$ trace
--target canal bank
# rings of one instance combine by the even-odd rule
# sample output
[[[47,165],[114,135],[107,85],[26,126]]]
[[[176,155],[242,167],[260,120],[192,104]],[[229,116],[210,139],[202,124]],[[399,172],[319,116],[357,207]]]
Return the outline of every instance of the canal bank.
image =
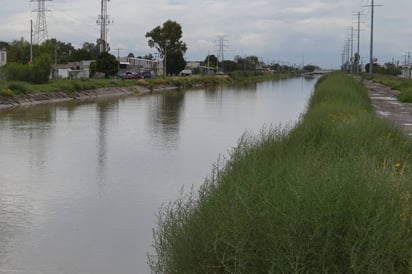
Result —
[[[154,236],[155,253],[150,256],[151,268],[154,273],[312,273],[407,273],[411,268],[412,239],[411,235],[412,189],[410,182],[412,178],[412,144],[398,128],[376,116],[366,90],[359,82],[344,74],[333,73],[320,81],[310,102],[308,112],[291,132],[280,129],[270,129],[256,136],[245,136],[226,163],[218,163],[198,193],[181,197],[161,210]]]
[[[142,95],[152,92],[160,92],[173,90],[215,86],[219,85],[257,82],[296,77],[294,74],[263,74],[261,75],[238,73],[232,75],[214,76],[213,75],[184,77],[175,77],[135,80],[105,80],[95,80],[97,83],[93,84],[93,80],[58,80],[61,81],[50,85],[47,84],[36,86],[25,83],[14,82],[0,86],[0,109],[15,108],[15,107],[64,102],[92,100],[100,98],[131,95],[131,94]],[[104,86],[99,88],[89,88],[93,86]],[[43,92],[42,89],[52,91]],[[34,88],[37,91],[29,91]],[[52,85],[57,87],[51,88]]]
[[[141,85],[134,85],[136,86],[124,87],[114,87],[94,89],[82,91],[77,91],[68,93],[66,92],[45,92],[9,97],[0,97],[0,109],[6,109],[18,107],[24,107],[45,104],[49,104],[69,102],[77,101],[80,102],[112,97],[118,97],[127,96],[132,94],[139,95],[144,95],[153,92],[159,92],[179,89],[175,86],[161,86],[151,89]]]

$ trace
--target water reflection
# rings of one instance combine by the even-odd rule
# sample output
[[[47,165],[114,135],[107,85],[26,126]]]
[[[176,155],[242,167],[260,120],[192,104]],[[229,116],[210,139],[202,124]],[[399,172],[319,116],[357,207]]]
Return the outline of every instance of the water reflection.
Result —
[[[179,134],[181,119],[181,115],[184,110],[184,106],[185,92],[179,91],[174,91],[166,94],[156,95],[152,105],[149,108],[149,124],[151,125],[150,132],[150,136],[151,144],[160,149],[169,150],[174,149],[178,146],[179,140]]]
[[[97,145],[98,149],[97,162],[97,175],[98,179],[97,183],[101,192],[105,185],[105,173],[106,169],[107,149],[107,126],[111,115],[118,112],[119,104],[118,100],[114,101],[114,100],[109,101],[105,100],[100,100],[96,102],[97,120]]]
[[[113,99],[91,102],[62,104],[21,109],[0,112],[0,273],[97,273],[101,274],[124,273],[149,273],[145,255],[149,250],[156,213],[161,204],[175,199],[181,188],[199,187],[219,156],[232,148],[246,129],[255,132],[265,124],[295,121],[304,108],[314,83],[303,79],[293,79],[241,86],[194,90],[186,92],[170,92],[140,97],[131,96],[126,99]]]

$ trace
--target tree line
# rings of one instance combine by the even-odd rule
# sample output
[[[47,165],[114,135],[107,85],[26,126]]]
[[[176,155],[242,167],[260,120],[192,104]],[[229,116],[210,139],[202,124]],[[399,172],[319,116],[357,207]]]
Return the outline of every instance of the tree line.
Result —
[[[96,60],[90,65],[91,75],[97,72],[103,72],[106,78],[116,75],[119,69],[119,64],[117,58],[107,52],[100,53],[100,41],[92,42],[84,42],[80,48],[76,48],[70,43],[59,41],[55,39],[50,39],[39,45],[32,45],[27,41],[22,38],[9,43],[0,41],[0,48],[6,48],[8,56],[8,64],[2,68],[0,76],[2,76],[9,80],[26,81],[37,83],[44,83],[48,81],[50,74],[52,64],[68,64],[66,63],[87,60]],[[148,40],[148,46],[157,50],[159,57],[163,59],[166,74],[178,75],[186,66],[186,62],[184,56],[187,50],[187,45],[182,39],[183,30],[180,24],[175,21],[167,20],[167,21],[147,32],[145,36]],[[236,56],[233,61],[227,60],[219,61],[215,55],[208,55],[202,63],[202,65],[221,71],[227,72],[240,71],[255,71],[263,68],[277,72],[292,71],[296,69],[295,67],[276,64],[268,66],[261,62],[257,56],[245,56],[247,57]],[[153,55],[149,54],[142,58],[153,60]],[[129,53],[128,57],[134,57],[134,53]],[[31,52],[34,57],[31,61]]]

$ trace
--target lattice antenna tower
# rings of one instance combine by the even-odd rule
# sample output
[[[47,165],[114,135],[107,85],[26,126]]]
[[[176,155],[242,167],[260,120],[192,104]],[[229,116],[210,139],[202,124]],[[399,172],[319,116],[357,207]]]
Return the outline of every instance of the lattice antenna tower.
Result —
[[[100,53],[107,52],[108,50],[108,40],[107,42],[108,26],[114,21],[110,21],[110,17],[107,13],[107,3],[111,0],[101,0],[101,12],[98,16],[97,24],[100,25]]]
[[[34,33],[34,42],[35,44],[39,44],[43,42],[48,39],[48,34],[46,18],[46,12],[48,12],[51,10],[46,9],[46,5],[45,2],[48,1],[54,1],[52,0],[30,0],[30,2],[38,2],[38,8],[32,11],[37,13],[37,17],[36,22]]]

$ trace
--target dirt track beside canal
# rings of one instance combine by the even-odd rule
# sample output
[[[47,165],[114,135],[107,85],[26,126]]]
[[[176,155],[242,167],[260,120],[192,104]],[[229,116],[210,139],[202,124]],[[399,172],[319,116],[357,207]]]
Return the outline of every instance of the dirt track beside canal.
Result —
[[[372,104],[376,111],[377,115],[384,117],[392,121],[404,131],[407,136],[412,137],[412,103],[404,103],[400,102],[397,98],[399,91],[394,90],[384,85],[374,82],[370,80],[362,79],[361,81],[367,90]]]

